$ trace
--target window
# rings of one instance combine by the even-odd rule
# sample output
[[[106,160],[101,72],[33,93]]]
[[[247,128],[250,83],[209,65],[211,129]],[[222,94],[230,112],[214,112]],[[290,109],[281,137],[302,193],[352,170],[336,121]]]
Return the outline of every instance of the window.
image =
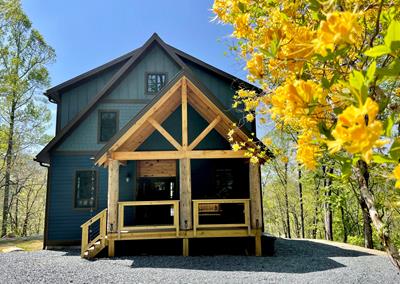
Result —
[[[164,73],[148,73],[146,77],[147,86],[147,90],[146,88],[147,93],[152,94],[156,93],[161,90],[161,89],[166,83],[166,74]]]
[[[83,209],[96,208],[97,198],[97,172],[93,170],[80,170],[76,172],[75,179],[74,205],[74,208]]]
[[[106,142],[110,140],[110,138],[114,136],[117,131],[118,126],[117,125],[117,112],[115,111],[100,111],[99,114],[99,142]]]

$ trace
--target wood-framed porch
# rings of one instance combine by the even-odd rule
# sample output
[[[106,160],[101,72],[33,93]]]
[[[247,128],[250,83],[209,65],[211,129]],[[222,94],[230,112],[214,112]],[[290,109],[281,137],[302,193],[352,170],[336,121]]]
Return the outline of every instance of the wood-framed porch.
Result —
[[[191,81],[186,76],[182,76],[137,119],[114,141],[108,147],[107,151],[96,159],[97,165],[108,167],[108,198],[107,209],[101,212],[83,225],[82,246],[82,256],[91,257],[107,245],[109,257],[115,255],[115,242],[121,240],[168,239],[175,238],[182,239],[182,251],[185,256],[189,256],[189,238],[241,237],[255,237],[255,255],[261,255],[262,212],[259,165],[249,163],[249,199],[224,199],[192,200],[191,183],[191,160],[198,159],[244,159],[244,151],[222,150],[196,150],[196,146],[214,129],[225,138],[233,123],[229,117],[222,111]],[[119,202],[119,168],[131,160],[137,161],[152,160],[172,160],[179,160],[179,200],[137,201]],[[124,206],[170,206],[173,213],[173,224],[153,226],[124,226]],[[243,207],[243,222],[232,224],[199,224],[199,204],[223,204],[225,203],[238,204]],[[176,150],[172,151],[136,151],[140,145],[154,131],[158,131]],[[210,124],[189,144],[188,136],[188,103]],[[181,123],[182,135],[180,144],[162,125],[163,121],[180,105],[182,110]],[[90,225],[98,221],[101,225],[98,238],[89,243],[87,232]],[[237,130],[234,139],[246,142],[249,138],[243,131]]]

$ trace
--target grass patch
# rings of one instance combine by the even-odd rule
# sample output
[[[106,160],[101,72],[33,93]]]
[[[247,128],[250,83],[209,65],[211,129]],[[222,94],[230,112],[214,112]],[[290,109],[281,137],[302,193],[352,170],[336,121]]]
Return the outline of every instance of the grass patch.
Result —
[[[1,253],[5,250],[12,247],[17,247],[22,249],[26,251],[37,251],[42,249],[43,247],[43,241],[41,235],[40,237],[26,238],[6,239],[0,240],[0,253]]]

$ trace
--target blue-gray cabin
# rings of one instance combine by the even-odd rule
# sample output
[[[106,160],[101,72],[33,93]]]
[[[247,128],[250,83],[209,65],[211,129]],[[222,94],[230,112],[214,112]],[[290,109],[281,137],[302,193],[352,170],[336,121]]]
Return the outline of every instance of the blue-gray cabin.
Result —
[[[203,62],[167,44],[154,34],[144,45],[114,60],[48,90],[45,94],[57,107],[56,135],[46,147],[37,155],[36,160],[48,168],[48,178],[44,245],[48,248],[81,244],[82,257],[92,257],[108,246],[109,256],[115,255],[115,248],[121,241],[155,239],[174,239],[182,242],[182,254],[189,255],[189,243],[194,239],[234,237],[255,239],[255,254],[261,254],[261,236],[263,224],[259,166],[250,163],[243,150],[233,151],[228,140],[228,132],[236,125],[240,125],[233,134],[236,141],[247,143],[256,133],[255,124],[243,122],[242,113],[232,109],[233,97],[238,89],[243,88],[259,91],[256,87]]]

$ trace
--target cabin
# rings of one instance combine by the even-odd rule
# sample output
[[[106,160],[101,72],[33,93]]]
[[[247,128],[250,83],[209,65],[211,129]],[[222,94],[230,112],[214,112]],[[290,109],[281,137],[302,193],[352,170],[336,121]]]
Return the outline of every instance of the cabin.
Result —
[[[233,151],[226,136],[234,123],[242,126],[234,135],[235,140],[246,142],[256,132],[255,123],[245,123],[242,113],[232,109],[232,99],[239,87],[261,91],[254,86],[212,66],[165,43],[158,35],[154,34],[143,46],[103,65],[47,90],[45,94],[51,102],[57,105],[56,135],[34,159],[48,169],[44,247],[49,248],[81,244],[81,257],[91,258],[103,251],[114,257],[117,246],[122,243],[134,246],[137,240],[175,239],[181,243],[181,251],[184,256],[190,255],[189,249],[195,245],[194,239],[245,238],[252,240],[255,255],[261,255],[261,236],[263,228],[262,198],[259,165],[251,164],[242,150]]]

